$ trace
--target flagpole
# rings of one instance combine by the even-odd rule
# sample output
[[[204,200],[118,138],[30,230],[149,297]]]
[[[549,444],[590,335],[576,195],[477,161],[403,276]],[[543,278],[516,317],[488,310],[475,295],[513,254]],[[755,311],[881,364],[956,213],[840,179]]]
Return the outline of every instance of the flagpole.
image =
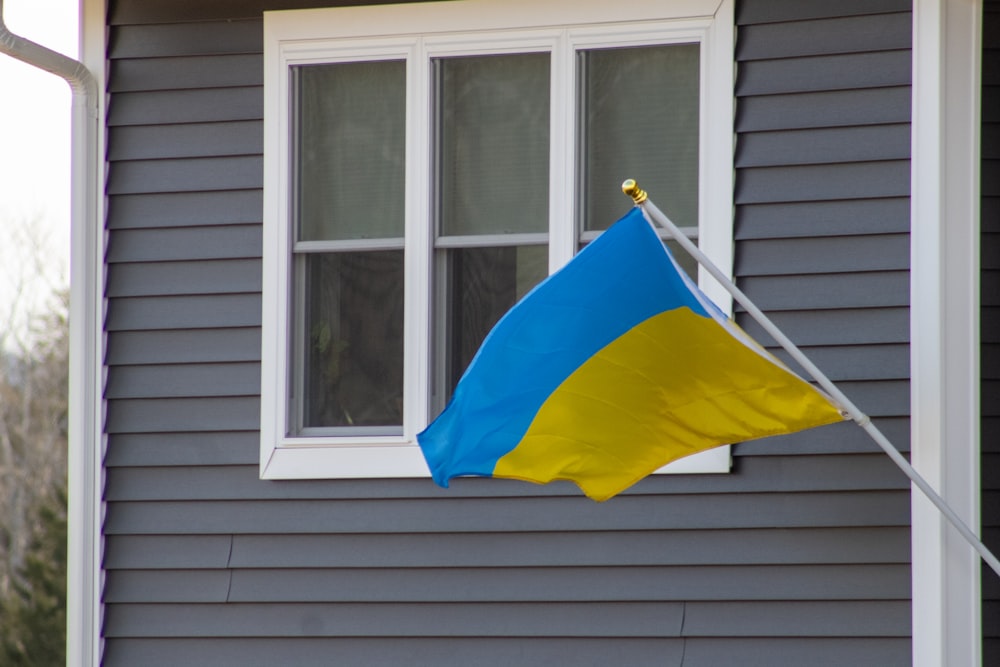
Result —
[[[633,180],[629,179],[622,184],[622,191],[632,198],[635,204],[642,209],[647,218],[666,229],[681,246],[722,285],[758,324],[799,363],[855,423],[859,425],[938,509],[977,552],[996,574],[1000,577],[1000,561],[920,474],[912,466],[891,442],[872,422],[870,417],[859,409],[758,307],[664,214],[649,200],[646,192]]]

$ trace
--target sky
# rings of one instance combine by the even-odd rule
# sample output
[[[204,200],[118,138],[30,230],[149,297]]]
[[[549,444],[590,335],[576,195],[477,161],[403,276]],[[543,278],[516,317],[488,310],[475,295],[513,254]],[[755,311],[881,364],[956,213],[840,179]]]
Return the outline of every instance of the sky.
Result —
[[[68,84],[60,78],[0,54],[0,319],[0,334],[14,326],[23,326],[29,308],[44,307],[49,285],[67,287],[69,274],[70,166],[70,122],[71,96]],[[4,22],[13,33],[75,58],[78,44],[78,0],[3,0]],[[32,296],[15,306],[13,296],[21,281],[27,281],[21,292]]]

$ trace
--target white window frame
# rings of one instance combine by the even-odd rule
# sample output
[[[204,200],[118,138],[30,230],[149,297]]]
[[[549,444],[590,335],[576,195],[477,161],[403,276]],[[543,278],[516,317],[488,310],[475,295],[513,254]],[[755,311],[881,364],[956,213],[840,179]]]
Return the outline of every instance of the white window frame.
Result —
[[[701,82],[699,156],[699,246],[727,273],[732,267],[733,155],[733,0],[637,0],[622,4],[596,0],[456,0],[401,5],[264,12],[264,235],[262,304],[261,479],[430,476],[414,436],[427,425],[430,406],[432,232],[429,212],[430,170],[410,167],[430,164],[430,107],[416,103],[412,92],[429,86],[430,67],[407,67],[406,284],[404,288],[404,430],[402,436],[292,436],[287,434],[291,307],[289,196],[291,192],[290,69],[293,65],[391,57],[422,63],[435,56],[551,50],[553,62],[551,101],[553,119],[575,112],[575,77],[554,76],[561,69],[572,71],[572,51],[578,47],[681,42],[701,43]],[[549,256],[551,270],[569,261],[576,249],[574,124],[553,121],[551,138]],[[728,472],[730,464],[729,447],[722,447],[670,464],[664,472]],[[724,310],[731,307],[730,295],[701,272],[702,287]],[[408,251],[415,246],[427,252]]]

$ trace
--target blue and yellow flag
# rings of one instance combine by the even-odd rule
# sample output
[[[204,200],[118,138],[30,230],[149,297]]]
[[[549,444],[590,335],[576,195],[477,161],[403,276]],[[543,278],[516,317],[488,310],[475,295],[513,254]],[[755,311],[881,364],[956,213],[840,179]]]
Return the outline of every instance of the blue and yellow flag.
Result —
[[[841,412],[827,396],[785,368],[722,313],[681,270],[637,207],[584,248],[574,259],[531,291],[495,325],[460,381],[447,408],[417,439],[435,481],[443,487],[455,476],[492,476],[544,483],[560,479],[573,481],[594,501],[608,499],[669,462],[720,445],[791,432],[843,420]]]

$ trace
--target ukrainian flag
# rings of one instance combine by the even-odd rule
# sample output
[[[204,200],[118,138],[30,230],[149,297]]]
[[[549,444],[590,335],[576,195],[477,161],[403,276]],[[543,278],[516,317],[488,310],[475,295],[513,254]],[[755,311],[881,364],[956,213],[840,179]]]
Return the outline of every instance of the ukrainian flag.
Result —
[[[561,479],[573,481],[593,500],[606,500],[671,461],[720,445],[791,432],[843,420],[842,412],[827,396],[785,368],[722,313],[681,270],[637,207],[586,247],[562,269],[534,288],[497,323],[462,377],[448,406],[417,438],[434,480],[443,487],[455,476],[492,476],[544,483]]]

